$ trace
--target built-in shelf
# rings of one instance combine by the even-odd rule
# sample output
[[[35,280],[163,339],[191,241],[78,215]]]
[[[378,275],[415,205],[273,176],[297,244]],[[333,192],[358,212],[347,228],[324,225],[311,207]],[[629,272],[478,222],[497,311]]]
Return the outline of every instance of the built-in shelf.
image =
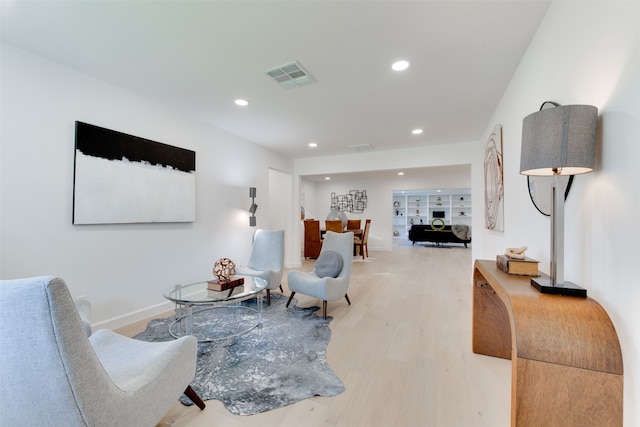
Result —
[[[392,212],[393,236],[397,238],[408,239],[408,231],[412,224],[430,224],[436,218],[442,219],[446,225],[459,224],[471,225],[471,194],[470,189],[457,189],[453,190],[443,190],[439,192],[435,190],[405,191],[394,191]]]

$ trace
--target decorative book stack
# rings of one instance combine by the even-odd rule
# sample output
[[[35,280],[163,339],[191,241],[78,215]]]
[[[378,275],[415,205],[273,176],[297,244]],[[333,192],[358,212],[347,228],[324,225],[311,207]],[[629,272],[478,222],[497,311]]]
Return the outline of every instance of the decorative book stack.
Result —
[[[232,276],[230,279],[226,280],[215,279],[207,282],[208,284],[208,290],[220,292],[239,286],[244,284],[244,277],[238,276]]]
[[[499,269],[509,274],[528,276],[539,276],[538,267],[539,261],[528,257],[521,259],[511,259],[504,255],[497,255],[496,262]]]

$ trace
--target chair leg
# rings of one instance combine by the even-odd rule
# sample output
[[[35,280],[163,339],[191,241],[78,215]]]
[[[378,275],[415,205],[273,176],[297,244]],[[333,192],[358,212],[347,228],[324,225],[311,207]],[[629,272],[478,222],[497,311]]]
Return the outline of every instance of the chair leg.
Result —
[[[326,321],[327,317],[327,310],[328,302],[325,300],[323,300],[323,317]],[[348,305],[351,305],[349,298],[347,294],[345,294],[345,297],[348,303]]]
[[[286,304],[286,308],[288,308],[295,294],[295,292],[292,292]]]
[[[188,386],[184,393],[201,411],[205,408],[205,404],[198,395],[192,388],[191,386]]]
[[[267,305],[270,305],[271,303],[271,299],[270,290],[268,289],[266,290],[267,300]]]
[[[280,283],[279,287],[282,293],[284,293],[284,291],[282,286]]]

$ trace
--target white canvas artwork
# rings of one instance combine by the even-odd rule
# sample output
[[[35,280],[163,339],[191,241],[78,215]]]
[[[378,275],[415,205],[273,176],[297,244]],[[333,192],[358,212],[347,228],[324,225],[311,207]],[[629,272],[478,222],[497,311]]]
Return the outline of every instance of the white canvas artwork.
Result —
[[[195,222],[195,152],[163,144],[78,122],[76,130],[73,224],[149,223],[160,222]]]

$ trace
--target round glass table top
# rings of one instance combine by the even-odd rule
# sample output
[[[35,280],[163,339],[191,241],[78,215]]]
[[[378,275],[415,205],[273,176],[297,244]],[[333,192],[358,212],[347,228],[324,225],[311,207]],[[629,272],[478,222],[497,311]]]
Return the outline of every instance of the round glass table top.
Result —
[[[246,276],[239,276],[244,278],[244,284],[222,291],[215,291],[208,289],[209,281],[204,281],[186,284],[177,284],[168,288],[163,292],[163,296],[169,300],[179,304],[210,304],[218,302],[225,302],[237,300],[242,300],[260,293],[267,288],[267,281],[258,277]]]

